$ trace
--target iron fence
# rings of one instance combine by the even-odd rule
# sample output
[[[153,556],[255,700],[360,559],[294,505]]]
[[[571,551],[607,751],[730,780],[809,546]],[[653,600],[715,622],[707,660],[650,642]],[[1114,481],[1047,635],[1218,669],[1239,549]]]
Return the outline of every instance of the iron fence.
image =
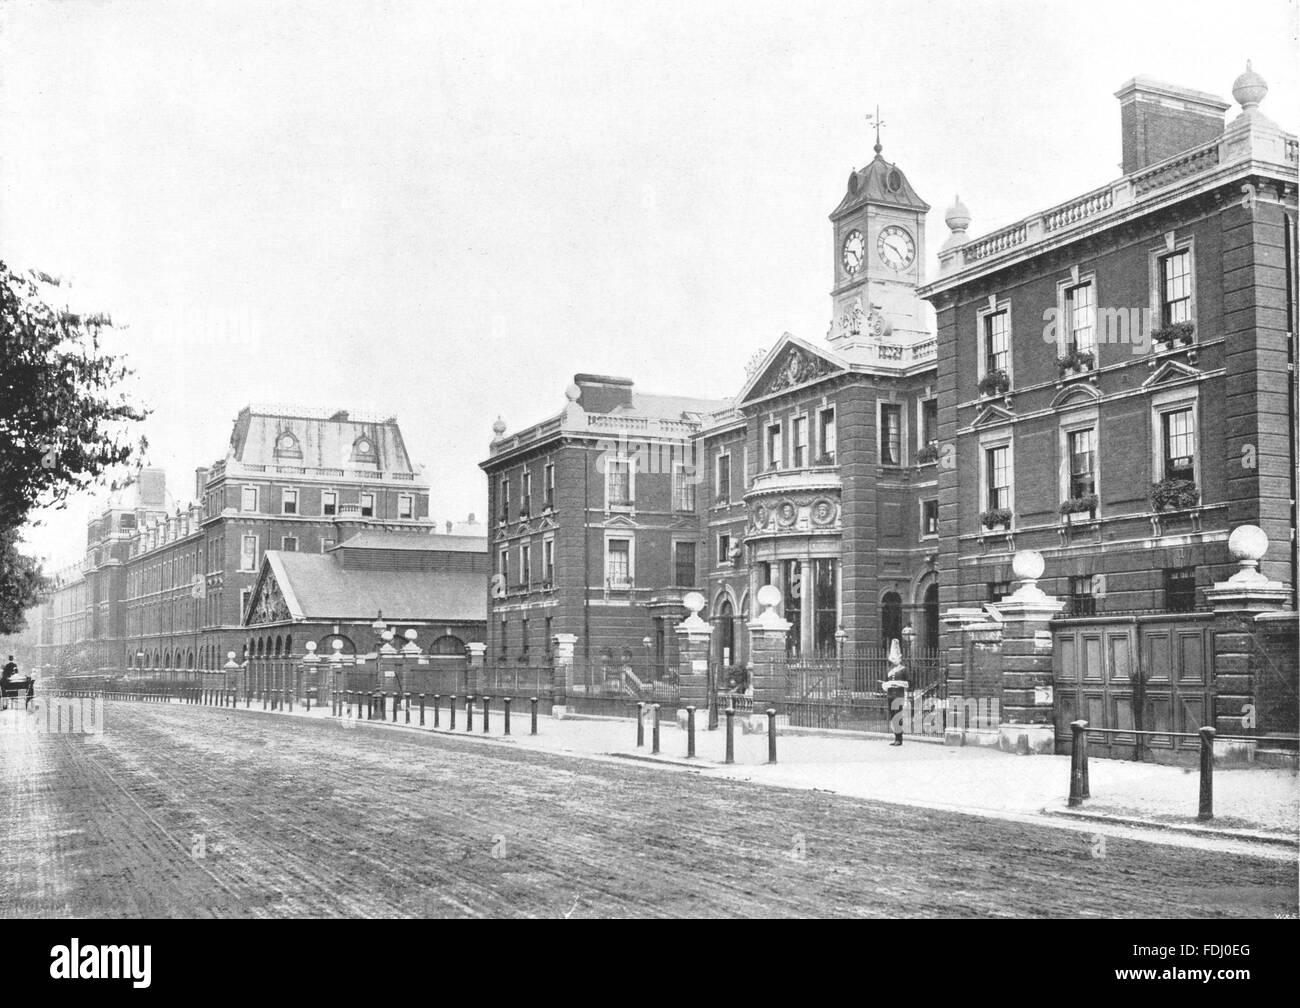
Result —
[[[658,703],[669,710],[661,711],[661,718],[680,704],[680,684],[675,670],[653,662],[615,662],[599,659],[574,663],[572,681],[567,686],[567,706],[579,712],[635,718],[638,703]]]
[[[890,701],[881,688],[881,682],[887,678],[891,664],[886,649],[863,649],[834,656],[790,658],[786,663],[783,699],[777,711],[788,716],[792,726],[882,732],[891,730]],[[904,731],[941,734],[946,724],[946,696],[945,657],[936,649],[911,648],[902,650],[903,675],[908,684]]]

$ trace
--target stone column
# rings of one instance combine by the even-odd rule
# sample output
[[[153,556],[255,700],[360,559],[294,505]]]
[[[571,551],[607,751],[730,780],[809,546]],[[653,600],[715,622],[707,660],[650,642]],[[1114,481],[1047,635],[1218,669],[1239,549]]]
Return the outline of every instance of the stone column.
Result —
[[[316,642],[308,641],[305,645],[306,652],[301,660],[302,676],[302,691],[304,695],[309,694],[313,687],[318,687],[315,694],[317,703],[322,706],[327,704],[328,691],[319,680],[318,670],[320,659],[316,654]]]
[[[999,747],[1005,750],[1049,754],[1055,751],[1055,713],[1052,664],[1053,640],[1049,623],[1063,609],[1063,603],[1040,590],[1036,583],[1043,573],[1044,560],[1038,551],[1021,550],[1012,559],[1012,573],[1020,583],[1019,588],[994,606],[1002,618],[1002,665],[1003,675]]]
[[[227,654],[227,660],[222,672],[216,677],[216,682],[221,684],[215,688],[224,689],[238,688],[241,666],[235,659],[235,652],[230,650]]]
[[[685,707],[694,706],[697,711],[697,726],[701,724],[700,715],[707,707],[709,700],[707,689],[708,683],[708,655],[712,628],[698,615],[707,602],[700,592],[690,592],[683,598],[683,604],[690,614],[676,626],[679,659],[680,703],[677,718],[684,725],[686,716]]]
[[[943,614],[946,663],[947,698],[944,702],[948,711],[947,726],[944,733],[945,744],[955,746],[970,744],[992,746],[999,745],[998,725],[1002,699],[1002,674],[1001,670],[1002,624],[992,619],[984,609],[976,607],[954,607]]]
[[[779,709],[785,698],[786,636],[791,624],[777,613],[777,608],[782,602],[781,590],[772,585],[766,585],[759,589],[757,600],[761,610],[760,615],[750,622],[752,677],[754,705],[754,720],[763,722],[761,730],[765,730],[766,719],[763,713],[769,706]],[[788,725],[788,715],[780,715],[777,722]]]
[[[552,661],[552,692],[553,698],[552,715],[558,718],[563,718],[567,711],[567,700],[568,690],[573,680],[574,660],[577,634],[559,633],[553,636]]]
[[[1213,669],[1214,709],[1211,723],[1219,736],[1215,741],[1215,758],[1254,759],[1255,742],[1237,741],[1223,736],[1259,734],[1257,716],[1263,660],[1255,636],[1256,618],[1260,613],[1288,609],[1291,594],[1287,585],[1269,579],[1257,569],[1270,543],[1259,526],[1243,525],[1233,530],[1228,543],[1229,552],[1241,568],[1226,581],[1217,583],[1205,592],[1215,611]]]
[[[483,675],[487,645],[481,642],[471,642],[466,645],[467,664],[464,691],[467,695],[475,694],[479,687],[479,682]]]

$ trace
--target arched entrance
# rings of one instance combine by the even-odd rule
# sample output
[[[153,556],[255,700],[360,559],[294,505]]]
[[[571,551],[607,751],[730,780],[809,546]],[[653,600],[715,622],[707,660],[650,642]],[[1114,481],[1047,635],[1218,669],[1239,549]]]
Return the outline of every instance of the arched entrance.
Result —
[[[937,649],[939,645],[939,584],[935,582],[926,587],[924,596],[921,635],[922,646],[929,649]]]
[[[716,621],[718,626],[716,658],[719,664],[726,665],[734,664],[736,660],[734,612],[730,599],[724,599],[719,606]]]
[[[891,591],[884,594],[881,601],[881,644],[882,648],[888,648],[893,640],[901,640],[902,622],[902,601],[900,596],[897,592]]]

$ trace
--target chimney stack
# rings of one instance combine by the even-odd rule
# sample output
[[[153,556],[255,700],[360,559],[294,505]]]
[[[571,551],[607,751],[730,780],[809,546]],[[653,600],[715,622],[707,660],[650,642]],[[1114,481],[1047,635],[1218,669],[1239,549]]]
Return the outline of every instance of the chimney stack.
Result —
[[[1224,133],[1224,116],[1230,105],[1217,96],[1138,75],[1125,83],[1115,94],[1121,105],[1122,151],[1122,172],[1126,175],[1216,139]]]
[[[209,467],[196,467],[195,472],[195,501],[203,502],[206,484],[208,480],[209,471]]]

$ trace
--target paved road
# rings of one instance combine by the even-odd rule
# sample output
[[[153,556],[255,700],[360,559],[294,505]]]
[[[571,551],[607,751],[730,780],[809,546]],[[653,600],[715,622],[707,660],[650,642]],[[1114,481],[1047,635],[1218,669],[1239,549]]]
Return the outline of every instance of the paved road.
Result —
[[[20,731],[13,711],[0,724],[0,780],[4,785],[0,839],[9,878],[0,890],[0,916],[936,916],[1266,916],[1297,911],[1295,864],[1107,837],[1104,853],[1087,834],[731,782],[643,766],[586,760],[461,739],[187,706],[109,704],[102,736],[37,735]]]

